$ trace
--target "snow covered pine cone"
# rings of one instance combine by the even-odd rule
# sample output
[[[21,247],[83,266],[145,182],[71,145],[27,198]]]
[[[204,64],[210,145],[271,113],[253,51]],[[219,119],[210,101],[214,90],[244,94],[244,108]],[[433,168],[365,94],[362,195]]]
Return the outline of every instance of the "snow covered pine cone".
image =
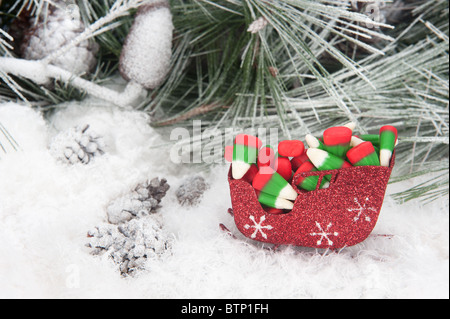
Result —
[[[177,189],[176,194],[178,200],[181,205],[187,205],[192,206],[197,205],[200,201],[203,194],[208,188],[210,186],[206,182],[204,178],[200,176],[194,176],[185,180],[181,186]]]
[[[394,25],[401,23],[414,8],[414,4],[424,0],[394,0],[390,2],[386,2],[378,0],[370,1],[368,2],[353,0],[351,4],[352,4],[352,10],[356,12],[360,12],[365,14],[374,21],[387,24]]]
[[[165,178],[161,179],[155,178],[150,181],[137,185],[135,189],[131,192],[114,200],[108,205],[107,210],[108,221],[112,224],[118,224],[127,222],[140,215],[149,215],[157,212],[160,207],[159,205],[162,199],[166,194],[170,187]]]
[[[141,6],[135,16],[133,24],[125,40],[122,50],[119,63],[119,70],[123,78],[129,81],[133,81],[139,84],[146,89],[153,89],[162,83],[166,77],[170,69],[170,61],[172,53],[172,48],[173,28],[172,17],[167,0],[150,0],[149,4]]]
[[[364,27],[380,33],[384,33],[390,30],[387,28],[380,27],[375,23],[381,23],[396,26],[400,23],[402,23],[411,18],[410,16],[414,7],[413,3],[418,0],[395,0],[390,2],[386,2],[379,0],[365,1],[351,0],[349,10],[353,12],[361,13],[367,16],[367,22],[362,25]],[[337,47],[344,53],[352,57],[356,54],[356,57],[361,57],[367,55],[368,52],[366,48],[357,45],[351,41],[342,41],[337,44]],[[381,37],[374,35],[370,38],[360,36],[356,37],[354,33],[346,32],[344,31],[349,37],[356,38],[360,41],[370,45],[375,44],[383,40]],[[331,58],[327,55],[325,55],[327,59]]]
[[[150,259],[159,258],[171,252],[172,245],[174,237],[162,228],[161,222],[157,219],[155,215],[142,215],[123,224],[117,225],[107,224],[97,227],[93,230],[88,232],[89,241],[86,246],[93,249],[91,255],[100,255],[107,253],[112,260],[117,264],[122,275],[135,275],[137,270],[146,270],[146,262]]]
[[[95,156],[104,155],[105,144],[103,138],[99,136],[94,132],[89,129],[89,125],[75,127],[59,134],[52,139],[50,147],[50,153],[58,159],[71,164],[79,163],[86,164],[90,163]]]
[[[62,1],[55,1],[54,4],[49,6],[47,17],[42,13],[38,18],[32,17],[29,22],[30,27],[24,31],[23,38],[20,50],[22,58],[29,60],[38,60],[48,56],[68,43],[85,30],[85,26],[81,19],[78,7],[75,4],[69,5]],[[88,73],[94,68],[97,62],[95,57],[98,51],[98,45],[94,42],[85,40],[54,59],[51,63],[56,66],[60,67],[77,75]]]

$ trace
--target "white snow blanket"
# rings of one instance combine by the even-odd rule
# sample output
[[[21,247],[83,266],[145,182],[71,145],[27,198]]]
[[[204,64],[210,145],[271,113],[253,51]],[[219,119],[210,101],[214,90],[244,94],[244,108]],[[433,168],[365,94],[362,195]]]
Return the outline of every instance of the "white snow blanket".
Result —
[[[0,152],[0,298],[449,298],[449,226],[448,197],[426,206],[413,202],[401,205],[395,204],[388,194],[413,185],[414,181],[390,186],[374,234],[389,234],[393,237],[371,236],[364,243],[337,252],[296,247],[282,247],[277,251],[273,251],[240,235],[227,211],[231,206],[227,178],[228,165],[223,164],[204,174],[210,185],[198,206],[187,208],[177,202],[175,192],[184,179],[198,172],[168,162],[168,148],[160,133],[149,126],[147,115],[137,111],[120,109],[100,103],[86,101],[66,103],[47,121],[35,110],[13,103],[0,103],[0,120],[21,147],[14,151],[0,133],[0,141],[8,153]],[[107,255],[93,256],[86,244],[88,231],[107,221],[106,208],[109,203],[145,180],[154,177],[167,178],[171,188],[162,202],[161,213],[165,229],[176,235],[171,255],[147,261],[146,269],[133,276],[122,277],[117,267]],[[68,165],[57,161],[49,152],[49,141],[59,132],[87,123],[106,139],[107,153],[87,165]],[[234,239],[220,231],[219,223],[224,223],[239,239]]]

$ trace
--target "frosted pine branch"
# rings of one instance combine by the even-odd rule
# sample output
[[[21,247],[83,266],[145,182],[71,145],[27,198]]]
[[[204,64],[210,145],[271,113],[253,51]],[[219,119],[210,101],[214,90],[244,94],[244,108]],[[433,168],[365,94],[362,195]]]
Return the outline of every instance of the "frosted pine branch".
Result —
[[[140,85],[130,81],[123,92],[118,92],[108,88],[100,86],[92,82],[79,77],[68,71],[53,65],[34,60],[27,60],[12,58],[0,57],[0,73],[11,74],[21,77],[27,78],[38,84],[45,84],[52,78],[61,80],[66,83],[69,83],[73,86],[95,97],[105,100],[122,107],[129,106],[140,97],[144,90]]]
[[[422,137],[419,136],[415,137],[405,137],[401,138],[401,142],[407,142],[426,143],[434,143],[449,144],[449,138],[448,136],[444,137]]]
[[[6,55],[11,56],[11,54],[12,53],[8,52],[14,48],[6,41],[10,41],[10,42],[14,40],[8,33],[0,28],[0,47],[1,51],[5,52]]]
[[[5,153],[7,153],[9,149],[7,145],[10,145],[13,150],[17,151],[20,147],[19,145],[11,135],[3,124],[0,121],[0,150]]]

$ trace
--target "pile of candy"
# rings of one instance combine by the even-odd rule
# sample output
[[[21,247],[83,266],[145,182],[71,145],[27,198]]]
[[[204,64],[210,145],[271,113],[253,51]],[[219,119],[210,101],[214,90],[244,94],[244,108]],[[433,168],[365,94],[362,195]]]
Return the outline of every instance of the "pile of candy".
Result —
[[[396,128],[392,126],[383,126],[378,134],[360,135],[353,135],[354,124],[350,123],[344,126],[333,127],[324,131],[322,137],[306,136],[307,149],[302,141],[296,140],[283,140],[278,145],[277,152],[269,145],[264,146],[261,140],[257,137],[244,134],[237,135],[233,145],[225,148],[225,159],[233,164],[231,170],[233,179],[241,179],[251,184],[255,190],[259,201],[267,212],[278,214],[292,209],[298,194],[290,184],[294,176],[303,172],[331,170],[359,166],[389,166],[393,151],[398,142]],[[315,191],[320,177],[314,175],[297,179],[297,187],[306,191]],[[319,188],[328,188],[331,177],[329,174],[323,178]]]

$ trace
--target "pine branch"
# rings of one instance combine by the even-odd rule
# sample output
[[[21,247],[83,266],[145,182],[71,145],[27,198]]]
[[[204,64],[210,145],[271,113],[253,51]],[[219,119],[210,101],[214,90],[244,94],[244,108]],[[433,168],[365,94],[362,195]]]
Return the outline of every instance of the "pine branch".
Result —
[[[170,0],[175,29],[172,63],[168,79],[137,107],[150,113],[156,125],[175,125],[201,116],[204,127],[220,129],[232,127],[256,133],[258,127],[281,128],[280,138],[303,138],[307,133],[320,134],[326,128],[352,121],[357,123],[357,133],[376,133],[381,125],[392,124],[399,129],[400,143],[397,149],[397,164],[392,181],[422,177],[421,184],[393,196],[398,200],[431,199],[448,194],[448,181],[442,173],[448,172],[449,110],[448,101],[448,0],[387,1],[382,13],[385,20],[373,21],[360,9],[374,1],[308,0]],[[132,20],[133,8],[120,6],[141,2],[112,0],[96,1],[78,0],[83,20],[90,29],[55,55],[88,38],[98,41],[102,47],[96,72],[101,80],[110,78],[117,67],[117,59]],[[57,93],[42,89],[38,83],[3,71],[0,75],[10,88],[3,86],[0,91],[6,98],[24,97],[28,99],[58,101]],[[34,10],[33,14],[45,12],[46,0],[16,1],[15,13],[26,4]],[[430,174],[430,165],[442,164],[442,170]],[[77,80],[78,86],[92,87],[84,79]],[[5,58],[8,40],[0,48]],[[389,12],[389,3],[395,4],[396,13]],[[395,30],[390,27],[392,14],[395,18]],[[65,81],[73,83],[72,78],[65,74]],[[53,70],[53,75],[60,74],[59,70]],[[216,105],[227,105],[227,109],[221,108]]]
[[[12,45],[8,42],[10,42],[14,40],[7,32],[0,28],[0,53],[4,53],[2,54],[8,56],[12,56],[12,55],[10,51],[11,50],[13,49]]]
[[[222,106],[213,103],[208,105],[203,105],[190,110],[187,112],[171,119],[160,122],[154,123],[152,123],[156,126],[169,126],[183,122],[204,114],[206,114],[211,111],[220,107]]]
[[[16,141],[12,136],[1,122],[0,123],[0,134],[1,132],[0,139],[0,150],[4,152],[5,154],[9,151],[7,151],[8,147],[9,144],[11,148],[16,151],[20,148],[19,144]],[[2,135],[3,137],[3,145],[2,142]]]
[[[104,100],[119,106],[123,107],[132,105],[143,93],[144,89],[138,84],[130,81],[123,92],[118,92],[108,88],[101,86],[77,76],[70,72],[56,66],[49,64],[48,65],[40,61],[32,61],[13,58],[6,58],[0,57],[0,70],[5,73],[9,73],[18,76],[30,79],[39,84],[44,84],[48,82],[49,78],[54,78],[70,84],[93,96]]]
[[[427,180],[416,185],[406,190],[392,195],[393,198],[399,203],[404,203],[415,199],[419,199],[422,203],[427,204],[432,202],[436,199],[444,197],[449,195],[449,190],[448,185],[449,183],[448,166],[439,170],[428,170],[425,172],[420,172],[423,174],[415,174],[416,176],[431,175],[432,177]],[[434,172],[438,172],[436,176],[432,176],[436,174],[431,173]],[[418,177],[410,177],[407,179],[416,178]]]
[[[342,17],[328,14],[327,24],[313,14],[309,17],[292,9],[283,11],[288,6],[302,1],[279,2],[251,1],[247,11],[242,11],[243,1],[233,2],[234,6],[226,1],[219,4],[230,8],[225,12],[218,7],[208,10],[208,17],[193,4],[179,4],[174,9],[183,13],[181,19],[175,12],[174,17],[179,32],[177,48],[183,47],[176,59],[184,68],[173,68],[174,75],[156,93],[148,108],[161,110],[172,116],[191,110],[202,103],[210,103],[207,98],[223,97],[221,103],[231,106],[228,110],[210,116],[205,125],[214,128],[239,127],[248,132],[255,132],[255,127],[282,128],[283,138],[302,138],[308,133],[321,134],[326,127],[344,124],[350,120],[356,122],[358,133],[376,133],[383,124],[392,124],[399,128],[400,135],[395,175],[411,179],[418,172],[427,173],[423,169],[427,163],[441,161],[448,173],[448,23],[442,23],[446,17],[436,18],[438,12],[448,12],[448,3],[441,1],[426,12],[415,10],[416,18],[411,15],[402,29],[387,33],[380,36],[375,49],[371,50],[360,59],[352,62],[327,46],[350,39],[345,35],[362,33]],[[448,181],[442,180],[438,191],[430,186],[441,182],[432,178],[420,191],[402,191],[394,197],[425,198],[448,193]],[[240,55],[234,60],[230,51],[224,51],[221,45],[215,45],[214,38],[229,46],[224,35],[233,34],[233,46],[241,46]],[[330,73],[321,62],[325,52],[341,62],[341,68]],[[255,30],[249,27],[261,18],[268,22]],[[286,27],[294,16],[298,19],[295,28]],[[364,35],[374,37],[375,29],[369,29]],[[189,13],[192,9],[197,21],[190,21]],[[230,67],[231,74],[224,73],[223,65]],[[355,41],[349,41],[358,47],[368,48]],[[323,3],[315,3],[313,8],[322,8]],[[236,69],[231,67],[231,62],[240,66]],[[277,70],[275,78],[272,72],[273,68]],[[298,35],[294,30],[304,30]],[[348,60],[352,65],[345,65]],[[244,33],[249,29],[251,34]]]
[[[92,95],[110,100],[115,104],[122,106],[127,105],[142,92],[135,89],[133,94],[131,89],[137,87],[131,83],[122,94],[101,87],[95,83],[111,77],[112,72],[117,71],[117,61],[111,61],[111,55],[108,50],[102,50],[97,59],[99,61],[93,75],[89,75],[82,79],[66,73],[62,70],[52,69],[55,79],[53,89],[49,90],[43,83],[49,83],[41,79],[37,79],[31,74],[25,70],[9,70],[7,73],[5,68],[0,71],[0,78],[6,85],[1,85],[0,92],[3,96],[10,96],[14,98],[19,98],[29,105],[38,105],[42,107],[42,102],[47,101],[46,109],[50,109],[56,105],[68,99],[81,99],[88,90]],[[85,0],[79,0],[78,3],[85,22],[89,27],[67,44],[43,59],[44,63],[52,60],[87,39],[97,38],[106,39],[113,39],[117,42],[117,38],[123,38],[115,46],[108,43],[109,47],[116,47],[116,54],[120,54],[122,42],[127,33],[132,20],[132,11],[140,6],[153,0],[104,0],[101,15],[98,19],[93,17],[99,13],[100,2],[91,3]],[[5,7],[9,10],[8,15],[19,15],[26,10],[38,23],[38,20],[45,21],[49,12],[49,5],[61,6],[61,1],[38,0],[16,1],[13,5]],[[4,57],[15,58],[14,54],[6,50],[11,48],[10,42],[13,38],[4,30],[1,34],[0,50]],[[42,72],[48,80],[53,75]],[[94,20],[91,24],[87,16],[91,16]],[[117,31],[121,30],[121,37],[116,36]],[[129,94],[133,95],[128,100]],[[111,100],[117,98],[116,102]],[[65,82],[61,84],[61,79]],[[36,65],[35,69],[40,68]]]
[[[183,68],[173,69],[175,76],[168,79],[151,101],[144,108],[153,110],[158,109],[166,113],[168,118],[190,109],[215,102],[231,106],[217,121],[234,125],[239,119],[253,114],[259,116],[267,113],[269,105],[273,102],[280,118],[280,125],[286,132],[284,96],[293,85],[293,76],[308,73],[318,80],[330,96],[338,97],[330,82],[330,75],[318,58],[324,53],[328,53],[342,65],[365,81],[370,83],[363,69],[328,42],[327,38],[332,37],[346,39],[379,55],[385,54],[374,47],[346,34],[346,29],[368,38],[379,37],[386,40],[393,39],[373,29],[363,27],[368,18],[364,14],[348,12],[348,7],[334,1],[250,1],[172,1],[171,6],[177,33],[175,50],[184,50],[179,55],[175,55],[174,64],[182,60]],[[264,27],[256,32],[246,32],[250,25],[259,19],[267,21]],[[340,103],[340,108],[347,110],[347,114],[351,120],[353,115],[344,104]],[[279,70],[279,75],[274,78],[270,70]],[[211,99],[211,92],[216,95],[216,99]],[[387,25],[380,23],[374,23],[379,27]],[[172,99],[180,93],[180,99]],[[356,19],[356,23],[351,23],[351,19]]]

